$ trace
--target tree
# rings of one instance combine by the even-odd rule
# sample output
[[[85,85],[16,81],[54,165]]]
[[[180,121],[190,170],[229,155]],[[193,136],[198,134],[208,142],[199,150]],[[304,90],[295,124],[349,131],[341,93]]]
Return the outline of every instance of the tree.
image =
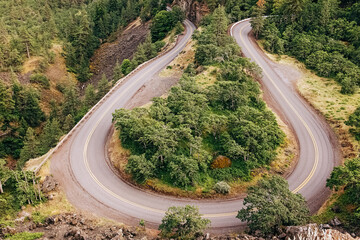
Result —
[[[346,161],[344,166],[335,167],[328,180],[326,186],[333,189],[337,191],[341,188],[344,187],[346,193],[350,195],[352,202],[356,204],[360,204],[360,158],[350,160]]]
[[[153,176],[153,173],[155,169],[155,167],[153,163],[149,161],[145,158],[145,154],[139,156],[135,155],[130,156],[128,163],[126,167],[127,171],[131,174],[133,179],[136,181],[141,183]]]
[[[117,60],[116,63],[116,64],[113,70],[113,83],[115,84],[118,80],[122,78],[123,74],[121,66]]]
[[[62,133],[59,122],[56,118],[52,119],[52,120],[47,122],[44,128],[43,132],[40,137],[41,147],[41,154],[45,154],[49,149],[55,146],[56,146],[57,143],[62,134]]]
[[[4,131],[8,128],[10,123],[14,118],[13,114],[14,106],[14,102],[12,98],[10,90],[6,87],[2,80],[0,78],[0,129]]]
[[[124,59],[120,67],[121,69],[122,74],[125,75],[129,74],[133,69],[133,67],[131,61],[128,59]]]
[[[0,159],[0,194],[3,194],[4,192],[3,187],[8,179],[11,177],[11,171],[6,165],[6,161],[4,159]]]
[[[94,104],[95,106],[96,100],[96,98],[95,89],[93,85],[94,84],[90,84],[86,87],[85,92],[85,99],[84,104],[86,108],[91,108]]]
[[[70,114],[75,117],[79,108],[80,103],[79,102],[79,98],[77,90],[75,86],[76,85],[69,85],[65,90],[64,96],[64,100],[62,108],[62,114],[64,117]]]
[[[18,164],[19,167],[23,167],[26,161],[33,158],[37,157],[39,152],[39,143],[36,138],[34,132],[34,131],[30,126],[27,130],[24,143],[24,147],[21,150],[20,155],[20,159],[18,163]]]
[[[97,94],[97,99],[99,100],[109,91],[111,87],[105,74],[103,74],[101,79],[98,84],[97,89],[98,89]]]
[[[348,121],[344,122],[349,126],[350,126],[354,127],[350,129],[350,132],[352,132],[357,140],[360,141],[360,107],[358,107],[349,117]]]
[[[264,26],[264,21],[265,19],[263,15],[264,15],[265,11],[265,5],[266,1],[264,0],[260,0],[257,2],[257,6],[254,9],[253,16],[250,21],[252,28],[256,38],[258,38],[258,37],[262,30]]]
[[[247,197],[244,200],[245,207],[238,212],[237,218],[243,221],[247,221],[249,227],[252,232],[259,230],[265,235],[268,234],[276,234],[281,226],[300,225],[306,223],[309,217],[309,211],[306,205],[305,199],[299,194],[294,194],[289,190],[287,181],[278,176],[271,176],[273,177],[268,177],[259,181],[257,185],[249,188]]]
[[[168,11],[163,10],[159,12],[158,12],[153,19],[153,21],[151,27],[151,38],[153,42],[155,42],[159,40],[162,40],[171,29],[175,26],[176,22],[174,21],[174,17],[172,13]]]
[[[74,120],[73,116],[70,114],[68,114],[65,119],[63,126],[63,131],[66,133],[68,133],[73,127],[75,123]]]
[[[188,205],[182,207],[170,207],[165,214],[159,227],[161,231],[160,235],[163,237],[170,239],[170,238],[179,239],[194,239],[198,236],[202,235],[202,231],[207,228],[210,223],[210,220],[202,218],[197,207]]]

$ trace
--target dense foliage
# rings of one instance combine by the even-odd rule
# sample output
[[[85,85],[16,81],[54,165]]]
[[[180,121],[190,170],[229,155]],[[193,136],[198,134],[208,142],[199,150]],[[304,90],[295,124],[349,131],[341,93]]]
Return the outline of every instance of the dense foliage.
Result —
[[[79,81],[86,81],[90,78],[89,60],[95,50],[108,36],[119,28],[125,26],[141,14],[148,20],[156,15],[158,11],[165,9],[166,1],[156,0],[147,0],[143,1],[137,0],[101,0],[95,1],[87,0],[69,1],[71,0],[37,1],[32,0],[18,1],[12,1],[0,0],[0,71],[12,69],[17,71],[21,66],[26,57],[35,56],[44,56],[42,64],[47,64],[52,59],[50,49],[54,39],[58,38],[64,41],[66,61],[69,71],[76,73]]]
[[[15,171],[8,168],[5,164],[5,160],[0,159],[0,220],[1,220],[12,214],[17,211],[20,210],[21,206],[28,204],[35,204],[45,200],[40,190],[38,183],[38,179],[33,172],[23,171]]]
[[[335,190],[335,191],[344,190],[344,194],[339,198],[335,204],[340,205],[340,211],[346,214],[341,214],[341,219],[345,222],[348,227],[352,225],[352,228],[360,229],[360,165],[360,159],[358,158],[346,161],[344,166],[340,166],[335,168],[331,174],[330,178],[327,181],[327,186]],[[342,207],[341,205],[346,205]]]
[[[244,201],[245,207],[238,212],[237,218],[243,221],[247,221],[249,227],[252,232],[259,231],[265,235],[270,234],[275,234],[279,232],[281,226],[301,225],[306,223],[309,217],[309,212],[304,198],[299,194],[293,194],[290,190],[286,180],[278,176],[274,176],[263,179],[261,179],[256,186],[253,186],[248,189],[248,194]]]
[[[360,141],[360,107],[358,107],[349,117],[348,121],[344,122],[348,125],[352,127],[350,130],[351,133],[355,136],[356,140]]]
[[[171,88],[168,98],[154,98],[151,108],[137,108],[133,110],[119,109],[113,115],[113,120],[120,131],[120,136],[123,146],[131,150],[132,155],[127,166],[127,171],[139,182],[143,182],[147,179],[156,177],[170,184],[184,188],[188,188],[198,184],[212,187],[217,181],[239,179],[248,180],[252,169],[269,164],[276,154],[276,148],[282,143],[284,135],[279,128],[273,114],[266,108],[264,103],[259,96],[260,92],[258,84],[246,73],[254,73],[255,69],[254,65],[240,56],[240,50],[230,37],[226,35],[227,23],[224,8],[219,8],[213,13],[211,24],[204,27],[202,32],[196,34],[197,45],[195,58],[199,64],[214,64],[218,66],[217,80],[215,84],[205,87],[200,86],[193,75],[192,64],[188,67],[178,86]],[[211,168],[212,161],[219,155],[224,155],[231,159],[231,166],[224,168]],[[207,54],[208,59],[202,56]]]
[[[206,227],[210,224],[210,220],[202,218],[197,207],[187,205],[183,207],[170,207],[163,218],[160,227],[159,225],[159,230],[161,230],[160,235],[167,239],[180,239],[187,240],[194,239],[199,236],[202,236],[202,231],[206,229]]]
[[[355,92],[360,84],[360,23],[358,15],[360,7],[360,4],[353,1],[323,0],[319,1],[307,1],[285,0],[277,3],[272,9],[272,15],[265,19],[257,16],[258,21],[252,23],[253,27],[259,32],[259,36],[265,40],[264,46],[268,50],[275,53],[285,53],[293,56],[305,63],[305,65],[316,72],[320,76],[333,78],[342,85],[341,92],[345,94],[351,94]],[[265,13],[266,4],[258,4],[256,13]]]

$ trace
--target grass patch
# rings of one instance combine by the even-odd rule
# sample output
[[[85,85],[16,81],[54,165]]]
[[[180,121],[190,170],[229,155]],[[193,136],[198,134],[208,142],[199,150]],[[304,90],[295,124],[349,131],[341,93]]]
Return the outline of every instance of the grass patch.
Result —
[[[4,237],[7,240],[33,240],[41,238],[44,234],[45,233],[39,232],[32,233],[28,232],[20,232],[22,233],[17,233],[13,235]]]

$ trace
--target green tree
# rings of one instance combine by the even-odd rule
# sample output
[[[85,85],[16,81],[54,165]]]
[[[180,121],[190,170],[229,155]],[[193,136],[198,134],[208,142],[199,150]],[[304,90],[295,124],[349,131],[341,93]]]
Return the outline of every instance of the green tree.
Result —
[[[11,171],[6,165],[6,161],[4,159],[0,159],[0,194],[3,194],[4,192],[3,187],[8,179],[11,177]]]
[[[68,115],[76,116],[80,105],[78,93],[75,85],[69,85],[65,90],[64,97],[64,101],[62,107],[62,114],[64,117]]]
[[[349,126],[350,126],[354,127],[350,129],[350,131],[355,137],[359,142],[360,140],[360,107],[358,107],[349,117],[348,121],[344,122]]]
[[[75,123],[73,116],[70,114],[68,114],[65,119],[63,126],[63,130],[66,134],[67,133],[74,127]]]
[[[249,188],[247,197],[244,200],[245,207],[238,212],[237,218],[243,221],[247,221],[249,227],[252,232],[259,230],[265,235],[278,233],[280,227],[283,226],[300,225],[306,223],[309,217],[309,212],[304,198],[299,194],[294,194],[289,190],[287,181],[278,176],[272,176],[259,181],[257,185]]]
[[[62,133],[59,122],[58,120],[54,118],[50,121],[47,122],[44,128],[43,132],[40,137],[41,145],[41,154],[44,154],[53,147],[56,146],[56,145],[62,134]]]
[[[120,69],[121,67],[121,70],[122,74],[126,75],[130,73],[133,69],[133,67],[131,61],[128,59],[124,59],[122,63]]]
[[[95,89],[93,85],[94,84],[90,84],[86,87],[85,92],[85,97],[84,104],[86,108],[91,108],[94,104],[95,106],[96,100],[96,96]]]
[[[254,9],[253,14],[253,16],[250,21],[252,28],[256,38],[258,38],[259,34],[261,33],[264,26],[265,18],[264,19],[265,7],[265,1],[258,0],[257,5]]]
[[[182,207],[170,207],[165,214],[159,227],[161,231],[160,235],[163,237],[170,239],[170,238],[177,239],[194,239],[198,236],[202,235],[202,231],[206,229],[210,223],[210,220],[202,218],[197,207],[188,205]]]
[[[110,89],[111,87],[105,74],[103,74],[101,79],[98,84],[97,89],[98,90],[97,93],[97,100],[101,99]]]
[[[116,63],[116,64],[113,70],[113,83],[115,84],[118,80],[122,78],[123,74],[121,66],[117,60]]]
[[[19,167],[23,167],[26,161],[27,161],[30,159],[37,157],[39,153],[39,143],[37,139],[36,138],[34,131],[30,126],[27,130],[24,142],[24,146],[21,150],[20,155],[20,159],[18,163],[18,164]]]
[[[355,204],[360,204],[360,158],[350,160],[346,161],[344,166],[335,167],[328,180],[327,181],[327,187],[334,189],[337,191],[343,187],[347,193],[351,196],[351,201]]]
[[[8,128],[10,123],[14,118],[13,114],[14,106],[14,102],[11,95],[10,89],[7,88],[1,79],[0,80],[0,129],[4,131]]]
[[[155,167],[153,163],[147,160],[144,154],[139,156],[135,155],[130,156],[126,169],[132,176],[134,180],[141,183],[152,177],[154,175],[153,173],[155,169]]]

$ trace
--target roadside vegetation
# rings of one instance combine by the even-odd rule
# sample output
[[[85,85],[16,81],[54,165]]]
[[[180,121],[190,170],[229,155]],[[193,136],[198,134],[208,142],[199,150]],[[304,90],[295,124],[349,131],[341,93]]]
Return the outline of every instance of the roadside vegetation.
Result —
[[[38,1],[26,0],[21,2],[5,1],[0,1],[0,162],[0,220],[9,219],[24,205],[29,204],[36,205],[44,200],[38,186],[39,179],[31,172],[23,170],[25,165],[29,159],[36,158],[46,153],[57,144],[62,135],[66,134],[86,113],[93,106],[108,92],[112,85],[111,81],[115,82],[143,62],[156,56],[165,43],[161,41],[152,41],[150,34],[145,42],[139,45],[130,63],[130,67],[118,64],[114,67],[113,79],[109,79],[104,75],[97,85],[87,84],[85,89],[79,89],[79,82],[85,82],[91,77],[89,62],[95,50],[103,43],[112,38],[112,34],[123,28],[139,16],[144,23],[152,19],[166,7],[166,1],[155,0],[135,1],[120,0],[80,1],[59,0],[53,1]],[[63,77],[61,81],[53,82],[48,78],[48,67],[53,65],[59,61]],[[160,29],[165,35],[183,19],[183,14],[180,9],[175,7],[175,12],[170,14],[172,27],[168,29]],[[7,81],[2,80],[3,75]]]
[[[273,6],[271,15],[265,19],[261,16],[267,11],[265,1],[259,1],[254,12],[255,17],[252,21],[252,25],[254,29],[255,36],[265,40],[264,45],[265,49],[271,52],[279,54],[285,53],[298,59],[299,61],[304,62],[307,67],[315,71],[319,76],[333,78],[341,85],[341,93],[346,94],[352,94],[356,92],[360,84],[359,74],[360,76],[360,42],[359,40],[360,30],[358,14],[360,7],[359,3],[352,1],[325,0],[316,2],[308,1],[294,1],[290,0],[281,2]]]
[[[345,166],[336,167],[328,181],[327,186],[333,189],[335,193],[328,202],[325,208],[314,220],[321,223],[331,221],[335,216],[340,219],[344,227],[356,232],[360,230],[358,213],[360,205],[353,194],[356,190],[356,184],[351,184],[348,178],[340,174],[344,172],[355,181],[359,181],[357,171],[354,167],[358,161],[359,131],[360,122],[359,117],[359,101],[358,96],[360,81],[360,64],[359,60],[360,44],[359,39],[360,23],[358,15],[360,7],[359,3],[355,1],[294,1],[288,0],[272,6],[268,5],[266,1],[258,1],[253,13],[254,17],[251,22],[255,37],[261,39],[261,43],[266,50],[279,55],[286,54],[296,58],[320,77],[312,76],[306,71],[306,79],[298,84],[300,92],[308,101],[324,115],[338,136],[345,161]],[[265,18],[261,17],[266,13],[272,16]],[[280,57],[281,61],[286,58]]]
[[[260,96],[260,90],[258,84],[253,80],[253,76],[257,74],[258,69],[247,60],[241,57],[239,48],[231,37],[227,35],[228,20],[224,8],[220,7],[209,17],[210,21],[204,25],[202,31],[195,33],[194,38],[197,42],[195,54],[195,65],[190,64],[186,70],[178,86],[172,88],[167,98],[155,98],[150,108],[138,108],[131,110],[119,109],[113,115],[113,120],[120,133],[122,146],[132,151],[126,168],[136,182],[143,183],[150,179],[155,178],[159,179],[165,183],[188,190],[193,190],[195,186],[205,186],[204,191],[210,191],[217,182],[241,179],[246,181],[251,179],[251,171],[255,168],[269,165],[276,155],[276,149],[284,141],[284,135],[277,124],[275,117],[266,107]],[[219,68],[215,84],[208,86],[201,86],[195,81],[196,75],[195,67],[215,65]]]

